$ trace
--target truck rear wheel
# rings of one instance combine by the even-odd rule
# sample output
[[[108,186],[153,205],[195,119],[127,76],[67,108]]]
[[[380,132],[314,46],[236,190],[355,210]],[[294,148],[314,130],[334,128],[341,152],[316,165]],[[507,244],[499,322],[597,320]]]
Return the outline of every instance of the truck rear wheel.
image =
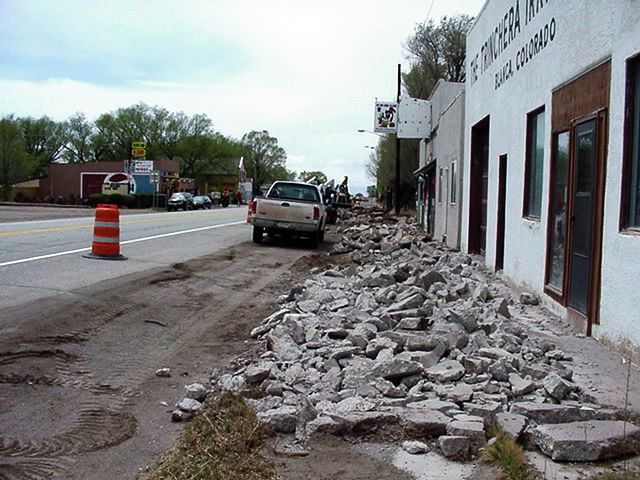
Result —
[[[263,237],[263,228],[254,226],[252,236],[253,242],[258,244],[262,243]]]
[[[313,234],[310,239],[311,244],[311,248],[316,249],[317,249],[319,245],[323,240],[323,235],[321,231],[322,230],[319,230]]]

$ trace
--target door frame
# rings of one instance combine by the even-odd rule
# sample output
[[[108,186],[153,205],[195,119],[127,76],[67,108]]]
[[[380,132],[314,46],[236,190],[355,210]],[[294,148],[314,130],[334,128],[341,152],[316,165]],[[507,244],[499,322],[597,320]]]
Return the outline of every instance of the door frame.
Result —
[[[609,120],[608,113],[610,102],[611,76],[611,59],[607,58],[589,67],[579,74],[556,88],[552,91],[552,117],[551,128],[552,140],[551,171],[549,189],[550,200],[547,208],[547,226],[545,280],[544,292],[567,309],[567,320],[578,330],[591,336],[592,325],[599,323],[603,226]],[[591,258],[586,316],[568,307],[568,297],[571,267],[569,258],[572,251],[573,229],[568,226],[572,222],[567,221],[565,227],[564,268],[561,292],[548,285],[550,270],[552,195],[555,181],[553,177],[555,168],[555,139],[558,134],[569,131],[569,152],[567,178],[567,220],[574,214],[575,148],[576,125],[592,119],[596,119],[596,164],[594,170]]]
[[[507,172],[508,154],[503,154],[499,156],[498,165],[498,195],[497,216],[496,243],[495,266],[495,270],[496,272],[504,268],[504,253],[505,245],[506,223],[506,199],[507,177]]]
[[[557,301],[567,308],[567,318],[574,327],[590,336],[593,324],[599,324],[599,308],[600,304],[602,245],[604,210],[604,198],[606,175],[608,132],[608,108],[603,108],[595,112],[572,120],[569,132],[569,153],[567,175],[567,188],[568,192],[567,205],[567,219],[571,218],[575,213],[575,193],[576,155],[575,151],[576,131],[578,126],[586,122],[595,120],[595,163],[593,177],[593,187],[591,257],[591,263],[589,273],[589,285],[587,295],[587,316],[569,306],[569,293],[571,278],[571,253],[573,249],[573,240],[574,236],[573,223],[568,220],[565,225],[565,232],[566,238],[564,260],[563,286],[561,295],[553,287],[545,286],[545,292]],[[549,202],[547,233],[547,252],[545,284],[548,280],[549,270],[549,258],[548,254],[551,223],[551,202]]]
[[[484,225],[484,242],[483,243],[482,221],[483,172],[483,163],[486,162],[487,172],[487,176],[489,169],[490,133],[490,116],[486,116],[481,120],[471,127],[470,164],[470,171],[469,178],[470,182],[469,193],[468,253],[474,253],[482,255],[486,255],[486,217]],[[482,146],[485,139],[487,151],[485,156],[482,153]],[[487,196],[484,200],[488,201],[488,178],[486,192]],[[482,251],[482,245],[484,243],[485,251]]]

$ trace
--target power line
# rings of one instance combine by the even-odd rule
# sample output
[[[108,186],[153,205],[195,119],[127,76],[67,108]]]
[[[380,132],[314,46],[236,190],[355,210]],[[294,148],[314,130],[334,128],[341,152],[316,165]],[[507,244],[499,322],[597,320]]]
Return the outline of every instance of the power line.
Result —
[[[428,22],[432,8],[435,2],[435,0],[432,0],[431,4],[429,8],[425,22],[426,23]]]

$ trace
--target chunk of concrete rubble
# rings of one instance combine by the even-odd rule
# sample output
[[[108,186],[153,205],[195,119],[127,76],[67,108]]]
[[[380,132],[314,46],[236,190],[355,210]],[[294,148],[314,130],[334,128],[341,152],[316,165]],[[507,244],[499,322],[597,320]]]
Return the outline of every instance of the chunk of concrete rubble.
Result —
[[[217,383],[218,386],[221,390],[226,391],[241,392],[246,386],[246,381],[243,375],[237,375],[225,374],[220,377]]]
[[[407,408],[411,409],[426,410],[434,410],[442,412],[440,413],[453,410],[458,408],[457,404],[453,402],[449,401],[445,401],[437,399],[429,399],[420,401],[412,402],[407,405]]]
[[[488,286],[485,284],[479,284],[474,291],[473,295],[474,299],[484,303],[485,302],[491,298]]]
[[[450,382],[459,380],[464,376],[465,372],[464,366],[456,360],[445,360],[426,370],[425,373],[428,378],[435,381],[444,382]]]
[[[398,324],[397,328],[403,330],[426,330],[429,324],[428,318],[423,317],[409,317],[401,319]]]
[[[402,445],[403,450],[413,455],[426,453],[430,451],[430,447],[426,444],[422,442],[416,441],[404,441]]]
[[[388,313],[389,312],[402,311],[420,307],[424,301],[424,296],[420,293],[416,293],[406,298],[401,300],[393,304],[386,309]]]
[[[462,404],[464,411],[470,414],[475,416],[484,418],[484,422],[490,422],[494,420],[496,415],[504,410],[504,404],[497,402],[491,402],[487,401],[485,402],[471,402]]]
[[[207,388],[203,384],[199,383],[188,384],[185,388],[186,390],[186,398],[191,398],[196,400],[202,402],[206,399],[208,392]]]
[[[436,438],[446,433],[447,425],[453,420],[449,416],[437,410],[410,409],[406,408],[390,407],[387,410],[395,414],[404,430],[410,434],[426,438]]]
[[[325,415],[330,417],[335,423],[335,433],[341,433],[362,434],[374,431],[380,427],[385,425],[396,424],[399,418],[394,414],[389,412],[375,411],[368,411],[366,412],[334,413],[326,413]]]
[[[420,362],[405,360],[394,357],[394,358],[377,363],[374,367],[372,373],[376,376],[389,380],[399,379],[410,375],[422,373],[424,368]]]
[[[281,331],[277,333],[275,329],[266,335],[267,344],[268,348],[276,354],[281,361],[293,361],[298,359],[302,356],[302,352],[297,344],[288,332]]]
[[[184,398],[177,403],[176,404],[176,408],[182,411],[187,412],[193,413],[199,411],[202,407],[202,403],[196,399],[190,398]]]
[[[510,384],[512,393],[517,397],[525,395],[534,391],[536,388],[535,384],[532,381],[524,379],[514,372],[508,375],[508,380]]]
[[[515,441],[519,441],[523,434],[528,423],[528,418],[522,415],[511,413],[497,413],[495,416],[496,423],[501,430]]]
[[[537,297],[536,296],[532,294],[527,292],[524,292],[520,294],[519,300],[521,304],[526,305],[538,305],[539,301]]]
[[[578,403],[560,404],[545,403],[525,402],[517,402],[512,405],[510,413],[521,414],[539,424],[550,424],[575,422],[587,420],[611,420],[615,418],[616,414],[613,410],[590,405],[582,405]]]
[[[246,368],[243,374],[247,382],[253,384],[259,383],[269,378],[273,364],[258,364],[256,365],[251,365]]]
[[[532,436],[535,443],[544,454],[556,461],[585,462],[620,458],[640,452],[640,428],[627,422],[616,420],[611,421],[589,421],[544,425],[540,425],[533,430]]]
[[[294,406],[286,405],[280,407],[257,413],[257,417],[261,422],[270,427],[276,432],[285,433],[291,433],[295,432],[298,421],[298,414],[297,410]]]
[[[438,442],[443,456],[458,460],[466,460],[470,458],[471,442],[467,436],[445,435],[438,438]]]
[[[458,324],[462,326],[468,333],[472,333],[478,330],[479,326],[478,321],[473,312],[470,311],[458,312],[454,310],[449,310],[449,320]]]
[[[380,351],[386,349],[390,349],[395,352],[399,347],[398,343],[389,338],[381,336],[378,336],[370,341],[367,346],[365,350],[366,355],[371,358],[375,358]]]
[[[544,378],[543,383],[544,389],[550,396],[559,401],[565,399],[576,387],[576,385],[567,381],[554,372],[552,372]]]
[[[442,274],[436,270],[430,270],[430,271],[423,273],[418,276],[416,280],[416,284],[423,288],[424,290],[428,291],[431,286],[435,283],[445,283],[446,281]]]
[[[447,434],[453,436],[463,436],[469,438],[469,439],[474,450],[479,448],[485,445],[486,441],[484,429],[484,423],[479,421],[474,421],[454,420],[447,425]]]
[[[446,392],[446,399],[457,403],[468,402],[472,399],[474,394],[473,386],[461,383],[454,386]]]
[[[159,377],[162,377],[166,378],[171,377],[171,372],[170,368],[164,367],[157,370],[156,369],[155,375]]]
[[[193,417],[193,412],[186,412],[178,408],[172,411],[172,422],[183,422],[187,421]]]
[[[509,302],[505,299],[501,299],[496,312],[508,319],[512,318],[511,317],[511,314],[509,308]]]

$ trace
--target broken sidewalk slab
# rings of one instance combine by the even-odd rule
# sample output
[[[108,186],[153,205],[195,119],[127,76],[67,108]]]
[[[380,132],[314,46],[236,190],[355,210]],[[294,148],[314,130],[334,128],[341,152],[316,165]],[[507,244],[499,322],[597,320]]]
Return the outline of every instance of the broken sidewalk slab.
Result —
[[[495,417],[496,424],[509,437],[516,441],[520,440],[528,424],[528,418],[522,415],[511,413],[498,413]]]
[[[521,414],[539,424],[547,424],[575,422],[589,420],[613,420],[616,416],[616,411],[591,405],[582,405],[578,403],[562,404],[539,403],[529,402],[517,402],[512,405],[509,413]]]
[[[607,420],[603,421],[593,420],[589,421],[567,423],[540,425],[533,430],[532,436],[535,443],[543,453],[555,461],[586,462],[613,459],[619,458],[640,453],[640,428],[628,422],[617,420]]]

